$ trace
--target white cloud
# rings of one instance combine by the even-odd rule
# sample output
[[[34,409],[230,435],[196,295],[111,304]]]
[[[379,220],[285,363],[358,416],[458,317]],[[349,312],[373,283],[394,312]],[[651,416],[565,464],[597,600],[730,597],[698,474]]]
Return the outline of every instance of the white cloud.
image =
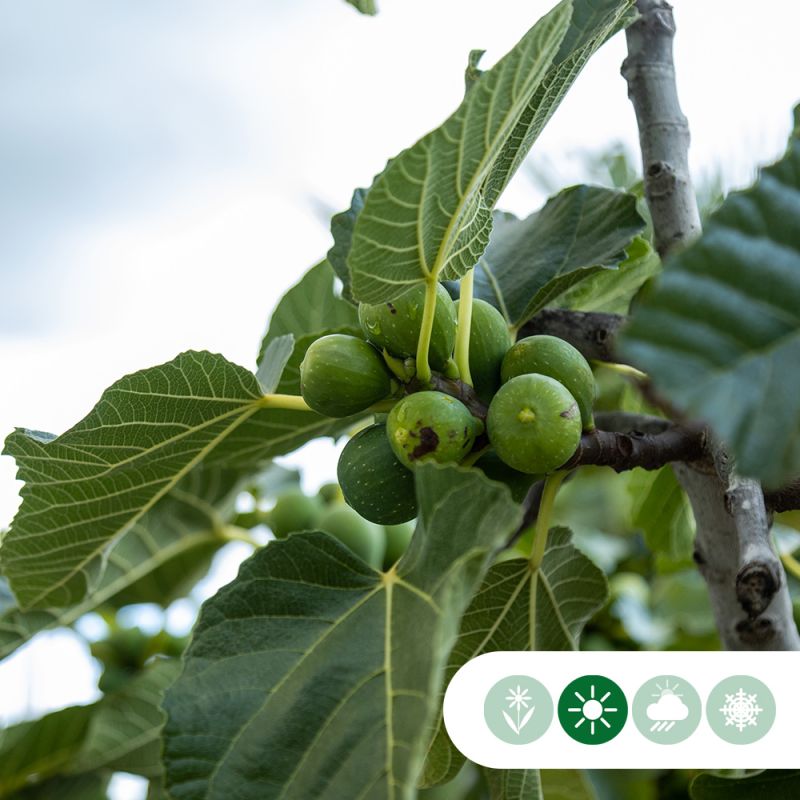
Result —
[[[647,708],[647,717],[652,721],[681,721],[686,719],[689,714],[689,709],[678,696],[671,694],[663,694],[656,703],[650,704]]]

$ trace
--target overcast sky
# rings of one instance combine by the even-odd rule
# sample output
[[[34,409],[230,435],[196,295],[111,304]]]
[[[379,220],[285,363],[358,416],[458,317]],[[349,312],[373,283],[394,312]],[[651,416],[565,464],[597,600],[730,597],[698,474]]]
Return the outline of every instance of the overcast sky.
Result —
[[[271,308],[281,293],[330,247],[326,216],[346,205],[353,187],[368,184],[389,158],[443,120],[461,99],[467,52],[486,48],[485,65],[493,64],[550,5],[549,0],[383,0],[378,18],[362,18],[341,0],[191,0],[116,2],[105,0],[0,0],[0,360],[4,377],[0,408],[0,434],[17,425],[60,433],[87,413],[105,386],[129,371],[167,361],[186,348],[209,349],[251,368]],[[796,35],[800,12],[791,0],[766,0],[757,6],[743,0],[676,0],[678,89],[694,135],[690,162],[697,177],[721,171],[729,186],[745,185],[758,165],[779,156],[790,128],[790,109],[800,96]],[[532,164],[550,164],[565,185],[581,179],[581,152],[598,152],[618,141],[636,148],[634,118],[619,71],[625,40],[620,35],[595,56],[535,147]],[[52,682],[35,646],[0,667],[0,721],[91,697],[94,676],[76,641],[64,640],[75,655],[74,679]],[[525,215],[544,200],[529,178],[520,173],[500,205]],[[333,448],[319,443],[297,460],[309,468],[309,487],[333,476]],[[0,458],[0,527],[8,524],[18,504],[13,462]],[[217,583],[233,574],[235,558],[218,573]],[[17,681],[32,676],[24,692]]]

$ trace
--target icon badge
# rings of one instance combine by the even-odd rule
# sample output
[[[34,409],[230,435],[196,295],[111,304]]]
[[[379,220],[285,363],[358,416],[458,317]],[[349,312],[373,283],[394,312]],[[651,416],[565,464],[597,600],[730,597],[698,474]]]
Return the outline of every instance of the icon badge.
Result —
[[[550,726],[554,715],[554,704],[547,690],[539,681],[524,675],[512,675],[496,683],[488,693],[484,702],[484,717],[487,725],[495,736],[505,742],[518,745],[531,743],[542,736]]]
[[[594,745],[606,743],[614,738],[623,728],[627,719],[628,705],[624,693],[616,683],[604,676],[586,675],[573,681],[562,692],[558,706],[558,716],[562,727],[571,738],[584,744]]]
[[[670,745],[682,742],[694,733],[700,722],[702,715],[702,704],[699,694],[685,679],[672,675],[663,675],[651,679],[639,689],[633,701],[632,716],[638,730],[648,739],[658,744]]]
[[[776,715],[776,705],[774,697],[768,687],[758,679],[748,676],[741,675],[730,677],[719,683],[712,691],[707,702],[706,713],[710,726],[717,736],[730,743],[737,744],[752,744],[765,736],[773,725]]]

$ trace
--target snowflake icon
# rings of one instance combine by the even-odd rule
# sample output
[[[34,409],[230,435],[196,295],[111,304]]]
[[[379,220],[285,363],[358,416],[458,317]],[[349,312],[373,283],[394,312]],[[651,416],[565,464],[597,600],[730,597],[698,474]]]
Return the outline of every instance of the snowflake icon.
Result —
[[[757,702],[757,694],[747,694],[742,687],[733,694],[725,694],[725,703],[719,711],[725,716],[725,726],[736,726],[741,734],[746,727],[757,727],[758,719],[763,710]]]

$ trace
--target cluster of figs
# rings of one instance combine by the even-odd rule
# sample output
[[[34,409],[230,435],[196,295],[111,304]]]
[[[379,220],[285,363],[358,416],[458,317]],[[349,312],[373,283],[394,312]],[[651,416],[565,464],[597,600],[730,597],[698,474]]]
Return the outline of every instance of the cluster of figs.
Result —
[[[355,434],[345,447],[338,463],[338,479],[346,502],[366,519],[381,525],[401,524],[417,515],[413,469],[422,462],[465,463],[483,470],[488,477],[508,483],[515,497],[523,496],[532,482],[563,466],[576,451],[583,431],[594,428],[592,409],[596,389],[592,370],[580,352],[562,339],[541,334],[514,341],[504,318],[492,305],[479,299],[473,300],[469,341],[470,403],[462,392],[436,390],[459,385],[454,358],[459,301],[454,302],[444,285],[437,283],[435,310],[429,348],[429,364],[440,379],[425,387],[415,376],[415,357],[422,324],[426,293],[424,285],[415,287],[391,303],[360,304],[358,312],[363,337],[341,334],[326,335],[310,344],[300,368],[302,397],[311,409],[329,417],[346,417],[376,408],[388,408],[388,414],[376,414],[375,423]]]

